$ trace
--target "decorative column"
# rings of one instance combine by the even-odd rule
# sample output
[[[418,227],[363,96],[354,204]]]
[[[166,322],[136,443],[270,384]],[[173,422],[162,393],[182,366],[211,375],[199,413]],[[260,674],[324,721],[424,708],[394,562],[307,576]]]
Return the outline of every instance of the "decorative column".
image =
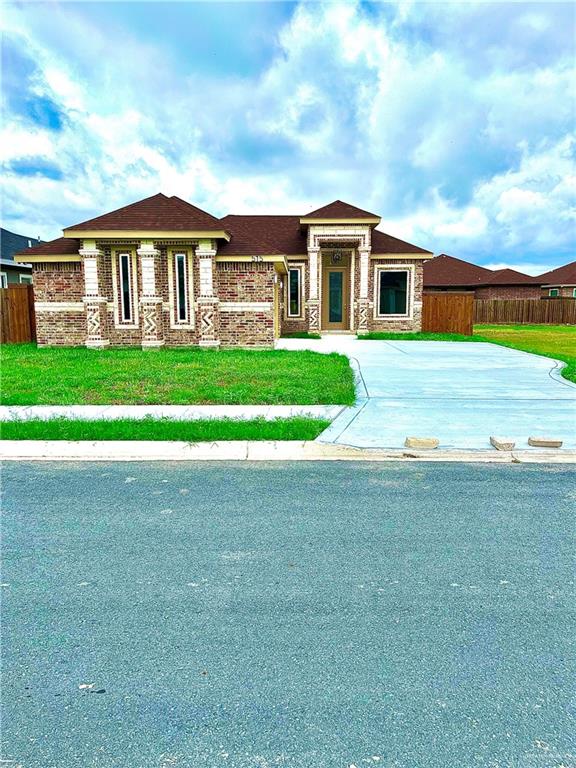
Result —
[[[216,263],[215,259],[217,251],[212,248],[212,241],[201,241],[195,252],[199,262],[200,287],[198,300],[199,318],[199,345],[205,347],[216,347],[220,346],[219,333],[219,300],[214,291]]]
[[[86,318],[87,334],[85,344],[87,348],[102,348],[109,345],[107,325],[107,299],[99,294],[98,259],[104,254],[92,243],[84,243],[84,247],[78,251],[82,259],[85,287],[83,300]]]
[[[320,316],[319,293],[319,253],[320,249],[316,247],[308,247],[309,284],[308,315],[308,325],[310,333],[318,333],[320,330]]]
[[[359,289],[358,314],[358,323],[357,332],[360,334],[368,333],[368,324],[369,302],[368,294],[369,274],[369,263],[371,247],[358,247],[360,272]]]
[[[142,317],[142,349],[156,348],[164,345],[162,314],[162,297],[156,294],[155,259],[161,254],[152,243],[142,242],[137,252],[139,258],[142,284],[142,291],[140,301],[140,306]]]

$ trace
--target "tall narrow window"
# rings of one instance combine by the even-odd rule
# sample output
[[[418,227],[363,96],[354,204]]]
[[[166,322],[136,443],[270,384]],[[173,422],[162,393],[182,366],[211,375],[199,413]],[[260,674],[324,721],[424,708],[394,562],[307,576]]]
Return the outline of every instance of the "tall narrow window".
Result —
[[[132,319],[132,279],[130,253],[120,253],[119,258],[120,290],[121,306],[121,321],[129,323]]]
[[[174,255],[175,265],[176,298],[176,314],[177,322],[186,322],[188,318],[187,291],[187,257],[185,253],[177,253]]]
[[[407,312],[407,284],[408,273],[404,271],[381,270],[379,276],[378,315],[405,315]]]
[[[300,289],[301,269],[289,269],[288,292],[289,290],[288,303],[288,315],[292,317],[296,317],[300,316]]]

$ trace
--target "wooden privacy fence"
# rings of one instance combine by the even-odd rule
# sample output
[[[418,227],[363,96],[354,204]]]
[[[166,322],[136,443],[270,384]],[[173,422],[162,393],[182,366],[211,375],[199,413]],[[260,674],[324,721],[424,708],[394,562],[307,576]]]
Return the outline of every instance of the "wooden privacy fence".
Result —
[[[424,293],[422,311],[422,332],[455,333],[467,335],[473,335],[473,305],[474,301],[472,293],[438,292],[440,293]]]
[[[0,343],[16,343],[36,340],[36,335],[33,286],[29,284],[14,284],[0,290]]]
[[[572,298],[549,298],[545,299],[502,299],[474,300],[474,324],[576,324],[576,300]]]

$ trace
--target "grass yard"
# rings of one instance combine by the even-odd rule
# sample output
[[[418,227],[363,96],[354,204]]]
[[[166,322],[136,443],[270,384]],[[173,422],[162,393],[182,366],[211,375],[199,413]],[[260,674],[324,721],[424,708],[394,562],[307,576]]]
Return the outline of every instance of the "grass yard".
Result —
[[[478,341],[486,341],[561,360],[568,364],[562,371],[564,378],[576,383],[576,327],[561,325],[475,325],[474,330],[474,339]]]
[[[38,348],[33,344],[2,345],[1,354],[1,403],[5,405],[132,404],[347,404],[354,403],[354,383],[352,370],[346,357],[338,354],[326,355],[308,351],[266,350],[204,350],[196,348],[151,350],[129,349],[89,350],[82,347],[68,348]]]
[[[181,441],[190,442],[244,440],[313,440],[330,425],[330,421],[303,417],[267,421],[263,419],[244,420],[222,419],[187,421],[146,418],[142,420],[123,419],[86,421],[61,418],[46,420],[37,419],[0,422],[0,437],[5,440],[70,440],[109,441],[114,440]]]
[[[358,335],[358,339],[363,340],[386,340],[409,341],[413,340],[420,341],[477,341],[474,337],[467,336],[462,334],[448,333],[436,333],[422,332],[418,333],[402,332],[372,332],[366,334]]]

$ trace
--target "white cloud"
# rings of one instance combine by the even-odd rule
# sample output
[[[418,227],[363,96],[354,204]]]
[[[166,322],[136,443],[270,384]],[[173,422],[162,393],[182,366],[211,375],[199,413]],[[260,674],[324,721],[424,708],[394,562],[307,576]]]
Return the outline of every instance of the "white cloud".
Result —
[[[159,191],[179,195],[219,215],[229,212],[298,212],[340,197],[384,215],[382,228],[435,250],[471,258],[533,263],[567,253],[574,242],[574,196],[572,67],[562,8],[498,4],[499,25],[483,4],[450,5],[403,2],[365,11],[360,4],[302,4],[278,34],[279,53],[256,76],[246,77],[201,74],[176,68],[170,56],[169,40],[147,45],[113,23],[100,28],[82,17],[82,5],[64,3],[53,15],[26,5],[10,9],[6,34],[16,36],[41,68],[33,89],[57,102],[67,118],[60,133],[27,126],[9,115],[2,147],[6,161],[30,158],[57,162],[64,174],[62,182],[7,173],[4,180],[6,221],[14,229],[56,237],[63,226]]]

